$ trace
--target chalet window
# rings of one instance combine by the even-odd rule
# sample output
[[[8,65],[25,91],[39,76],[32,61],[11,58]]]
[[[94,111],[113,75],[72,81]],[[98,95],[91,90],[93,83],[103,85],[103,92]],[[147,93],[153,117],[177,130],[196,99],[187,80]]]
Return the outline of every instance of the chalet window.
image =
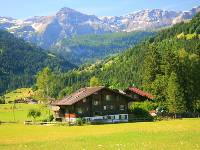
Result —
[[[107,110],[110,110],[110,105],[108,105],[106,106]]]
[[[104,108],[102,109],[107,110],[113,110],[114,108],[114,106],[112,105],[107,105],[102,107]]]
[[[119,120],[119,118],[120,120],[119,115],[115,115],[115,119]]]
[[[113,119],[111,120],[115,119],[115,116],[114,115],[110,115],[109,114],[108,119]]]
[[[84,98],[83,101],[84,104],[86,102],[86,98]]]
[[[96,100],[94,100],[93,103],[93,105],[98,106],[100,103],[100,101]]]
[[[138,99],[139,97],[139,96],[135,94],[133,97],[134,99]]]
[[[107,119],[111,119],[111,116],[107,116]]]
[[[95,117],[96,116],[101,116],[103,114],[99,111],[97,111],[93,113]]]
[[[78,108],[77,111],[78,114],[82,114],[83,112],[82,108]]]
[[[110,105],[110,109],[113,110],[114,108],[114,106],[112,105]]]
[[[86,117],[86,122],[90,122],[91,120],[91,118],[89,116],[87,119]]]
[[[125,110],[125,105],[120,105],[119,108],[121,111]]]
[[[115,116],[113,115],[112,114],[111,119],[115,119]]]
[[[121,115],[119,116],[121,120],[124,120],[128,118],[127,115]]]
[[[110,95],[106,95],[106,101],[111,101],[112,96]]]
[[[102,117],[106,120],[107,118],[108,120],[108,116],[107,116]]]

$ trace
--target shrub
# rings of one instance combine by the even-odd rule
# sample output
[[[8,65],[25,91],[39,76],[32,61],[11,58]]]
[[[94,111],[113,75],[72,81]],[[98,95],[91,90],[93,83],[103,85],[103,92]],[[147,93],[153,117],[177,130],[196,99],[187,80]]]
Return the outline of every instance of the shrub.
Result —
[[[140,108],[145,110],[148,111],[154,110],[158,107],[157,103],[149,102],[150,101],[146,101],[144,102],[133,102],[129,109],[132,110],[136,108]]]
[[[147,110],[140,108],[133,108],[135,109],[131,110],[132,114],[135,114],[133,115],[137,118],[146,118],[150,120],[153,120],[153,118],[149,113]]]
[[[156,109],[158,114],[161,114],[168,113],[168,110],[166,106],[159,106],[160,107],[156,107],[158,108]]]
[[[38,121],[44,122],[48,122],[48,120],[47,119],[43,119]]]
[[[32,117],[35,122],[36,118],[41,116],[41,112],[38,110],[34,109],[30,109],[27,115],[27,117]]]
[[[49,122],[53,121],[54,117],[52,114],[48,116],[47,121]]]
[[[5,97],[4,96],[0,96],[0,104],[5,104]]]
[[[76,121],[76,125],[82,126],[83,124],[83,122],[81,118],[77,118]]]
[[[49,115],[47,118],[40,120],[43,122],[52,122],[54,118],[53,115]]]

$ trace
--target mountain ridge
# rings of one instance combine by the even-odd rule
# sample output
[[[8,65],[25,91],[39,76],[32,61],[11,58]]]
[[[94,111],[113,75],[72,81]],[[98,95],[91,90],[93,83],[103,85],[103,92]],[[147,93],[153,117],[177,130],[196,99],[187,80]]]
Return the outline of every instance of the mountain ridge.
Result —
[[[173,25],[180,22],[191,19],[197,12],[200,12],[200,5],[199,7],[194,8],[189,11],[178,11],[180,12],[157,9],[148,10],[148,9],[130,13],[126,15],[120,16],[114,16],[98,17],[94,15],[88,15],[67,7],[60,9],[55,15],[51,16],[37,16],[30,18],[22,20],[9,17],[0,17],[0,28],[8,31],[12,33],[16,36],[24,39],[27,41],[35,43],[44,48],[48,48],[55,44],[59,41],[65,38],[69,38],[75,35],[98,34],[118,32],[130,32],[140,30],[150,30],[164,27]]]

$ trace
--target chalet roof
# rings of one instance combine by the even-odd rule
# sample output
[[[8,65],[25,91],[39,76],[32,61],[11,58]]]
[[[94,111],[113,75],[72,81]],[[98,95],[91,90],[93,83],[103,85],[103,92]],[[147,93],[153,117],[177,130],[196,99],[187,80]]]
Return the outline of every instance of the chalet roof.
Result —
[[[154,97],[154,96],[137,88],[133,87],[130,87],[127,89],[141,96],[146,97],[149,99],[153,99]]]
[[[104,86],[100,86],[98,87],[88,87],[82,88],[71,94],[72,95],[67,96],[61,100],[56,101],[51,104],[54,105],[71,105],[91,95],[103,89],[106,89],[119,94],[128,97],[126,98],[131,98],[125,94],[118,91],[113,90],[105,87]]]
[[[98,91],[106,87],[101,86],[99,87],[88,87],[82,88],[71,94],[72,95],[67,96],[61,100],[55,102],[51,105],[71,105],[83,99],[84,98],[85,98]]]

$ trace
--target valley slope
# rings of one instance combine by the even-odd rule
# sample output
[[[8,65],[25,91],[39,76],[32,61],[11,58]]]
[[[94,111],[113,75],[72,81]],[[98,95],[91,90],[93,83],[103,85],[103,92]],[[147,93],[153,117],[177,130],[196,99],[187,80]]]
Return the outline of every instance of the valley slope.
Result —
[[[96,34],[77,36],[75,36],[71,38],[66,38],[59,42],[55,45],[50,48],[50,51],[58,54],[65,58],[69,61],[74,63],[78,65],[85,63],[92,63],[112,56],[118,54],[122,52],[128,48],[132,47],[138,43],[151,36],[155,35],[155,32],[151,32],[139,31],[138,32],[134,32],[126,33],[128,32],[110,33],[98,35]]]
[[[0,93],[5,92],[5,90],[9,90],[18,88],[19,87],[28,87],[32,85],[34,81],[34,75],[43,68],[47,66],[51,67],[53,69],[58,71],[60,70],[64,70],[66,71],[75,67],[75,66],[68,62],[62,58],[55,55],[51,53],[44,52],[44,50],[38,47],[26,42],[23,40],[15,38],[14,35],[11,34],[6,31],[4,31],[0,30]]]

